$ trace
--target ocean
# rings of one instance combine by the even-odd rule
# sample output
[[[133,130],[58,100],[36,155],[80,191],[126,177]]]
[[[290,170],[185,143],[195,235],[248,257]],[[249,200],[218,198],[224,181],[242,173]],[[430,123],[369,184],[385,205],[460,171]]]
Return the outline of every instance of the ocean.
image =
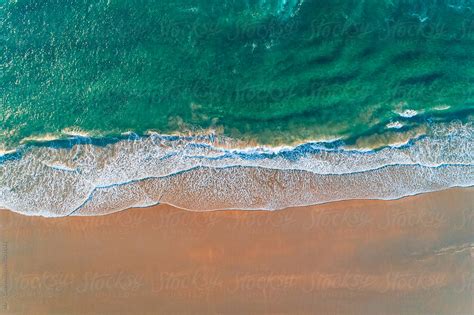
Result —
[[[334,1],[306,0],[153,1],[143,0],[18,0],[0,1],[0,206],[25,214],[50,216],[105,214],[130,207],[165,203],[191,210],[234,209],[276,209],[348,199],[394,199],[425,192],[473,184],[474,42],[474,0]]]

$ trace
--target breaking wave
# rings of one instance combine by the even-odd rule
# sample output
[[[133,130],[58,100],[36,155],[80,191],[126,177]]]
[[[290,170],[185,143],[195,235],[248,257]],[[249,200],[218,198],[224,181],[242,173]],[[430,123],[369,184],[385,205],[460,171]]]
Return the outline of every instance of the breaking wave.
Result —
[[[187,210],[254,209],[274,210],[288,207],[315,204],[348,199],[391,199],[458,186],[471,186],[474,181],[474,128],[472,124],[452,123],[441,125],[431,125],[427,133],[401,145],[388,146],[374,150],[350,149],[341,141],[325,142],[309,142],[294,147],[274,148],[257,147],[239,148],[229,141],[214,135],[196,136],[173,136],[154,134],[140,137],[133,135],[117,140],[107,139],[97,140],[79,137],[66,141],[54,141],[36,145],[24,145],[14,152],[0,157],[0,206],[23,214],[49,216],[82,215],[97,215],[110,213],[132,207],[143,207],[164,202]]]

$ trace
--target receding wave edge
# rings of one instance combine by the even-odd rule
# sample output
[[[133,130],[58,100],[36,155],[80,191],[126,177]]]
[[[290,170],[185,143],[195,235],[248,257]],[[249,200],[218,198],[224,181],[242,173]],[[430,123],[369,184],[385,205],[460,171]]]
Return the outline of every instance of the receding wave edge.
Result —
[[[0,206],[17,212],[29,215],[53,216],[106,214],[132,207],[140,207],[163,203],[185,209],[198,211],[228,209],[257,210],[271,210],[351,199],[391,199],[454,187],[468,187],[474,184],[474,129],[471,123],[432,125],[427,133],[400,145],[388,146],[373,150],[359,150],[345,147],[343,142],[309,142],[293,147],[271,148],[257,147],[241,149],[228,144],[224,147],[215,135],[191,137],[167,136],[155,134],[145,137],[131,137],[117,141],[89,141],[82,139],[70,145],[54,145],[24,146],[15,152],[4,156],[0,162]]]

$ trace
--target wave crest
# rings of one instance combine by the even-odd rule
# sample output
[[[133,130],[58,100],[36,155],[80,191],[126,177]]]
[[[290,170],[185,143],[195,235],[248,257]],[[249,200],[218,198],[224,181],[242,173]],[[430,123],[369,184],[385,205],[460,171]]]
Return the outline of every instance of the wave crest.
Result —
[[[322,143],[309,142],[295,147],[274,149],[257,147],[251,149],[225,148],[218,145],[219,141],[215,136],[182,137],[153,134],[146,137],[133,137],[113,143],[98,145],[91,143],[82,143],[66,147],[48,145],[23,147],[20,158],[6,159],[0,164],[0,206],[25,214],[49,216],[106,214],[133,206],[144,206],[159,203],[168,203],[191,210],[209,210],[233,208],[274,210],[292,206],[314,204],[345,199],[392,199],[423,192],[438,190],[455,186],[470,186],[473,182],[474,129],[472,124],[453,123],[446,125],[432,125],[428,133],[401,146],[389,146],[375,150],[364,150],[346,149],[342,142]]]

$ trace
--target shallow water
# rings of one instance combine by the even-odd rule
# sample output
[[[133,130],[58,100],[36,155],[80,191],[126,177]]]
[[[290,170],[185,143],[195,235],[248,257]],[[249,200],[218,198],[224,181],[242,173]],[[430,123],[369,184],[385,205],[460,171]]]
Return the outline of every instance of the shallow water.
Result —
[[[7,155],[0,164],[2,183],[0,187],[0,206],[31,215],[60,216],[72,214],[87,215],[110,213],[130,207],[165,203],[191,210],[240,209],[259,209],[274,210],[292,206],[308,205],[347,199],[395,199],[424,192],[441,190],[457,186],[470,186],[474,183],[473,164],[474,145],[472,124],[455,123],[444,125],[432,125],[425,134],[402,145],[384,147],[371,150],[359,150],[348,147],[341,142],[312,142],[293,147],[272,148],[258,147],[240,149],[222,141],[227,147],[223,146],[217,136],[184,137],[155,135],[144,137],[135,136],[109,143],[85,138],[77,138],[66,141],[48,142],[43,145],[24,145],[17,152]]]

